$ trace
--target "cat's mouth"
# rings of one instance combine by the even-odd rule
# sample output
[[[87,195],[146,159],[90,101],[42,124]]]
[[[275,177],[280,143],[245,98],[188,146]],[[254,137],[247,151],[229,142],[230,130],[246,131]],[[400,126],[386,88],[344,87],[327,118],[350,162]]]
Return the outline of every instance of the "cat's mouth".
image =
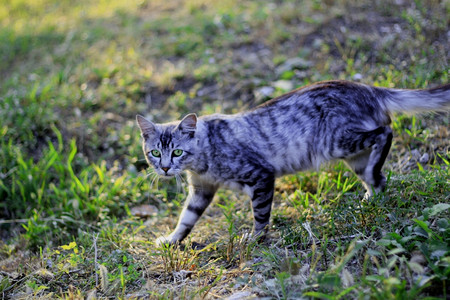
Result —
[[[176,176],[177,173],[171,170],[166,171],[162,170],[157,170],[157,173],[160,178],[166,179],[170,179]]]
[[[175,175],[169,174],[163,174],[165,175],[161,174],[158,174],[160,178],[165,179],[173,179],[171,178],[175,177]]]

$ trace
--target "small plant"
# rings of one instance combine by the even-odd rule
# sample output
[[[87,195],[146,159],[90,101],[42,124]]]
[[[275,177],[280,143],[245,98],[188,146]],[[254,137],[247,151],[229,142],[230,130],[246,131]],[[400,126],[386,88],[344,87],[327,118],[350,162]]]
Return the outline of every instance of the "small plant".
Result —
[[[164,271],[168,274],[173,274],[173,273],[182,271],[190,273],[194,272],[198,267],[198,257],[202,251],[208,251],[208,248],[204,248],[201,250],[195,250],[189,247],[190,246],[187,242],[183,247],[179,245],[174,245],[164,244],[159,247],[154,255],[162,258]]]
[[[228,234],[228,239],[226,257],[227,262],[231,262],[234,259],[235,243],[238,239],[238,235],[237,235],[234,223],[235,206],[235,202],[231,200],[227,201],[229,199],[225,199],[227,202],[224,204],[219,204],[218,202],[217,206],[222,209],[223,214],[224,214],[227,226]]]

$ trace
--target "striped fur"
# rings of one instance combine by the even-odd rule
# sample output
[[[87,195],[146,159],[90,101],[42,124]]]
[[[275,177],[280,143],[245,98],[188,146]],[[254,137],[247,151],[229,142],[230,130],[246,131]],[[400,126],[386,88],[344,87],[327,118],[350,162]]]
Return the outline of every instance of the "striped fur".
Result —
[[[164,124],[155,124],[138,115],[137,119],[143,138],[143,148],[147,160],[160,176],[170,177],[187,170],[189,183],[189,194],[176,228],[169,236],[160,238],[158,242],[177,243],[186,237],[208,205],[219,187],[241,189],[251,197],[254,217],[254,234],[263,234],[269,223],[275,178],[282,175],[318,167],[321,163],[338,159],[344,160],[363,182],[369,196],[384,189],[386,181],[381,169],[389,152],[392,139],[391,114],[396,111],[447,111],[450,106],[450,85],[427,90],[406,90],[379,88],[345,81],[328,81],[304,87],[267,102],[252,110],[233,115],[214,114],[197,118],[195,114],[188,115],[181,121]],[[184,152],[179,156],[174,155],[176,148]],[[152,150],[158,150],[160,157],[152,155]]]

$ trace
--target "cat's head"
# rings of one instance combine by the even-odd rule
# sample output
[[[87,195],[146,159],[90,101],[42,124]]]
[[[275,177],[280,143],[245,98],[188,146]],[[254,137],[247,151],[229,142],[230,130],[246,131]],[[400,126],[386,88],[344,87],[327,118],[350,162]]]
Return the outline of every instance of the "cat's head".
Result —
[[[171,177],[180,173],[191,166],[195,160],[195,154],[197,150],[197,140],[195,136],[197,125],[197,116],[194,114],[189,114],[180,121],[175,123],[160,124],[156,124],[139,115],[136,117],[143,139],[143,150],[147,161],[155,170],[157,174],[163,177]]]

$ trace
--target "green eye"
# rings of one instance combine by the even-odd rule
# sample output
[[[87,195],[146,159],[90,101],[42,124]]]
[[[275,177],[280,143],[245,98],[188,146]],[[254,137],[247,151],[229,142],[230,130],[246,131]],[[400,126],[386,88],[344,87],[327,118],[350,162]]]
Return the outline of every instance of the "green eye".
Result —
[[[155,157],[160,157],[161,155],[160,151],[155,149],[156,150],[151,150],[151,154]]]
[[[173,156],[178,157],[182,155],[183,151],[184,150],[179,149],[175,149],[173,152]]]

